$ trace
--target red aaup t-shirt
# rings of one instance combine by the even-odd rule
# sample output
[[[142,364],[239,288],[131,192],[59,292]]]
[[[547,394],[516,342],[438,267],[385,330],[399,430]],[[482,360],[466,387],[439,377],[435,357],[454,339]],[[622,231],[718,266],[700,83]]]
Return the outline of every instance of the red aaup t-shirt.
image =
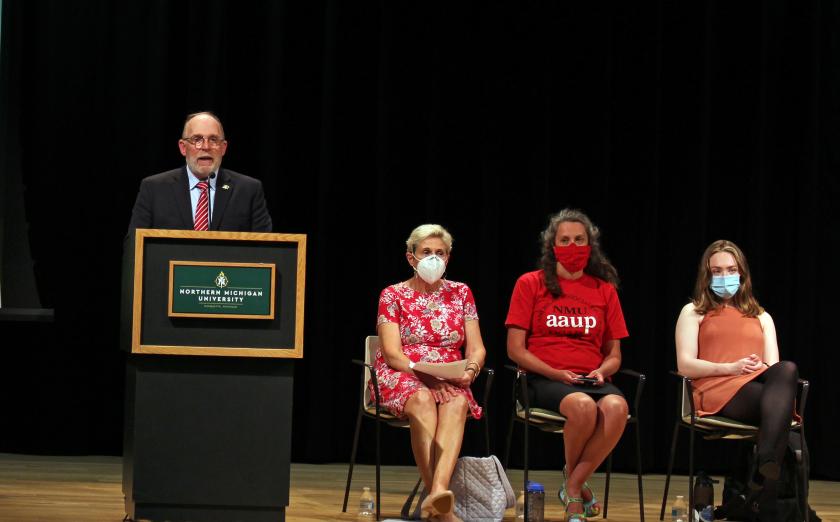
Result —
[[[611,284],[584,273],[578,280],[559,279],[563,295],[556,298],[547,291],[542,270],[527,273],[521,276],[514,287],[509,310],[505,323],[506,327],[517,327],[528,331],[527,350],[554,368],[586,374],[600,366],[604,356],[600,349],[606,341],[627,337],[628,333],[615,287]]]

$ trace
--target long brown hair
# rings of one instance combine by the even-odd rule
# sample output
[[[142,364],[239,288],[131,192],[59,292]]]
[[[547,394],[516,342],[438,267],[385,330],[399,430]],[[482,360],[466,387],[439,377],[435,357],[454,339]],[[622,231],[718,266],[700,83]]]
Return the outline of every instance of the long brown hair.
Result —
[[[554,253],[555,238],[559,225],[564,222],[576,222],[582,224],[586,231],[591,251],[589,261],[584,269],[585,273],[608,282],[618,288],[619,280],[617,271],[605,255],[600,245],[600,232],[587,215],[580,210],[566,208],[551,217],[547,228],[543,231],[542,236],[540,267],[542,268],[546,287],[553,296],[557,297],[562,295],[556,269],[557,262]]]
[[[735,295],[731,298],[730,303],[746,317],[755,317],[765,311],[754,297],[750,272],[746,257],[740,248],[733,242],[726,240],[717,240],[708,246],[701,257],[692,301],[698,314],[703,315],[711,311],[719,309],[724,305],[723,300],[716,295],[710,288],[711,274],[710,258],[716,253],[723,252],[731,254],[735,260],[738,267],[741,285]]]

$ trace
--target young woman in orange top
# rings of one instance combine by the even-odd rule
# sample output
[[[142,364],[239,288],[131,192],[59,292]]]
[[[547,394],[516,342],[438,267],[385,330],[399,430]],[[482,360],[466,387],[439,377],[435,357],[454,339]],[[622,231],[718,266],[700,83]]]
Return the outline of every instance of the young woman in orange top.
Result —
[[[717,240],[708,247],[701,258],[693,298],[681,311],[676,328],[677,365],[681,374],[694,380],[694,399],[698,415],[719,415],[759,426],[757,446],[758,466],[749,486],[756,491],[753,506],[762,519],[773,520],[775,515],[775,485],[780,473],[780,464],[788,439],[797,386],[798,372],[796,365],[789,361],[780,361],[775,328],[772,318],[759,304],[753,294],[752,283],[746,258],[738,246],[728,240]]]

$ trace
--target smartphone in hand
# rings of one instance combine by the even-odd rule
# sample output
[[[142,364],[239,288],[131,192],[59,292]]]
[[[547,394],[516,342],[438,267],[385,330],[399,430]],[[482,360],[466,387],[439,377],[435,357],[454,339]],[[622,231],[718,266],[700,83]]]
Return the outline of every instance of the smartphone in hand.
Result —
[[[591,386],[596,386],[599,382],[597,378],[586,377],[584,376],[579,376],[576,380],[578,383]]]

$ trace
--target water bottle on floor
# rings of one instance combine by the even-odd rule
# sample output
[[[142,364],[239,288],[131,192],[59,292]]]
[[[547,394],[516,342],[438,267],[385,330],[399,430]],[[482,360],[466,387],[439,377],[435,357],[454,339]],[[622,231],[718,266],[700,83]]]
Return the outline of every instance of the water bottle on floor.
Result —
[[[699,520],[703,522],[713,522],[714,518],[714,484],[720,482],[713,479],[703,471],[699,471],[696,476],[694,486],[694,509],[698,512]]]
[[[545,493],[544,486],[539,483],[529,481],[527,484],[526,501],[528,505],[528,517],[527,522],[544,522],[544,511]]]
[[[376,520],[374,499],[369,487],[364,487],[359,502],[359,509],[357,519],[358,522],[371,522]]]
[[[688,519],[687,514],[687,505],[683,495],[677,495],[671,509],[671,522],[687,522]]]

